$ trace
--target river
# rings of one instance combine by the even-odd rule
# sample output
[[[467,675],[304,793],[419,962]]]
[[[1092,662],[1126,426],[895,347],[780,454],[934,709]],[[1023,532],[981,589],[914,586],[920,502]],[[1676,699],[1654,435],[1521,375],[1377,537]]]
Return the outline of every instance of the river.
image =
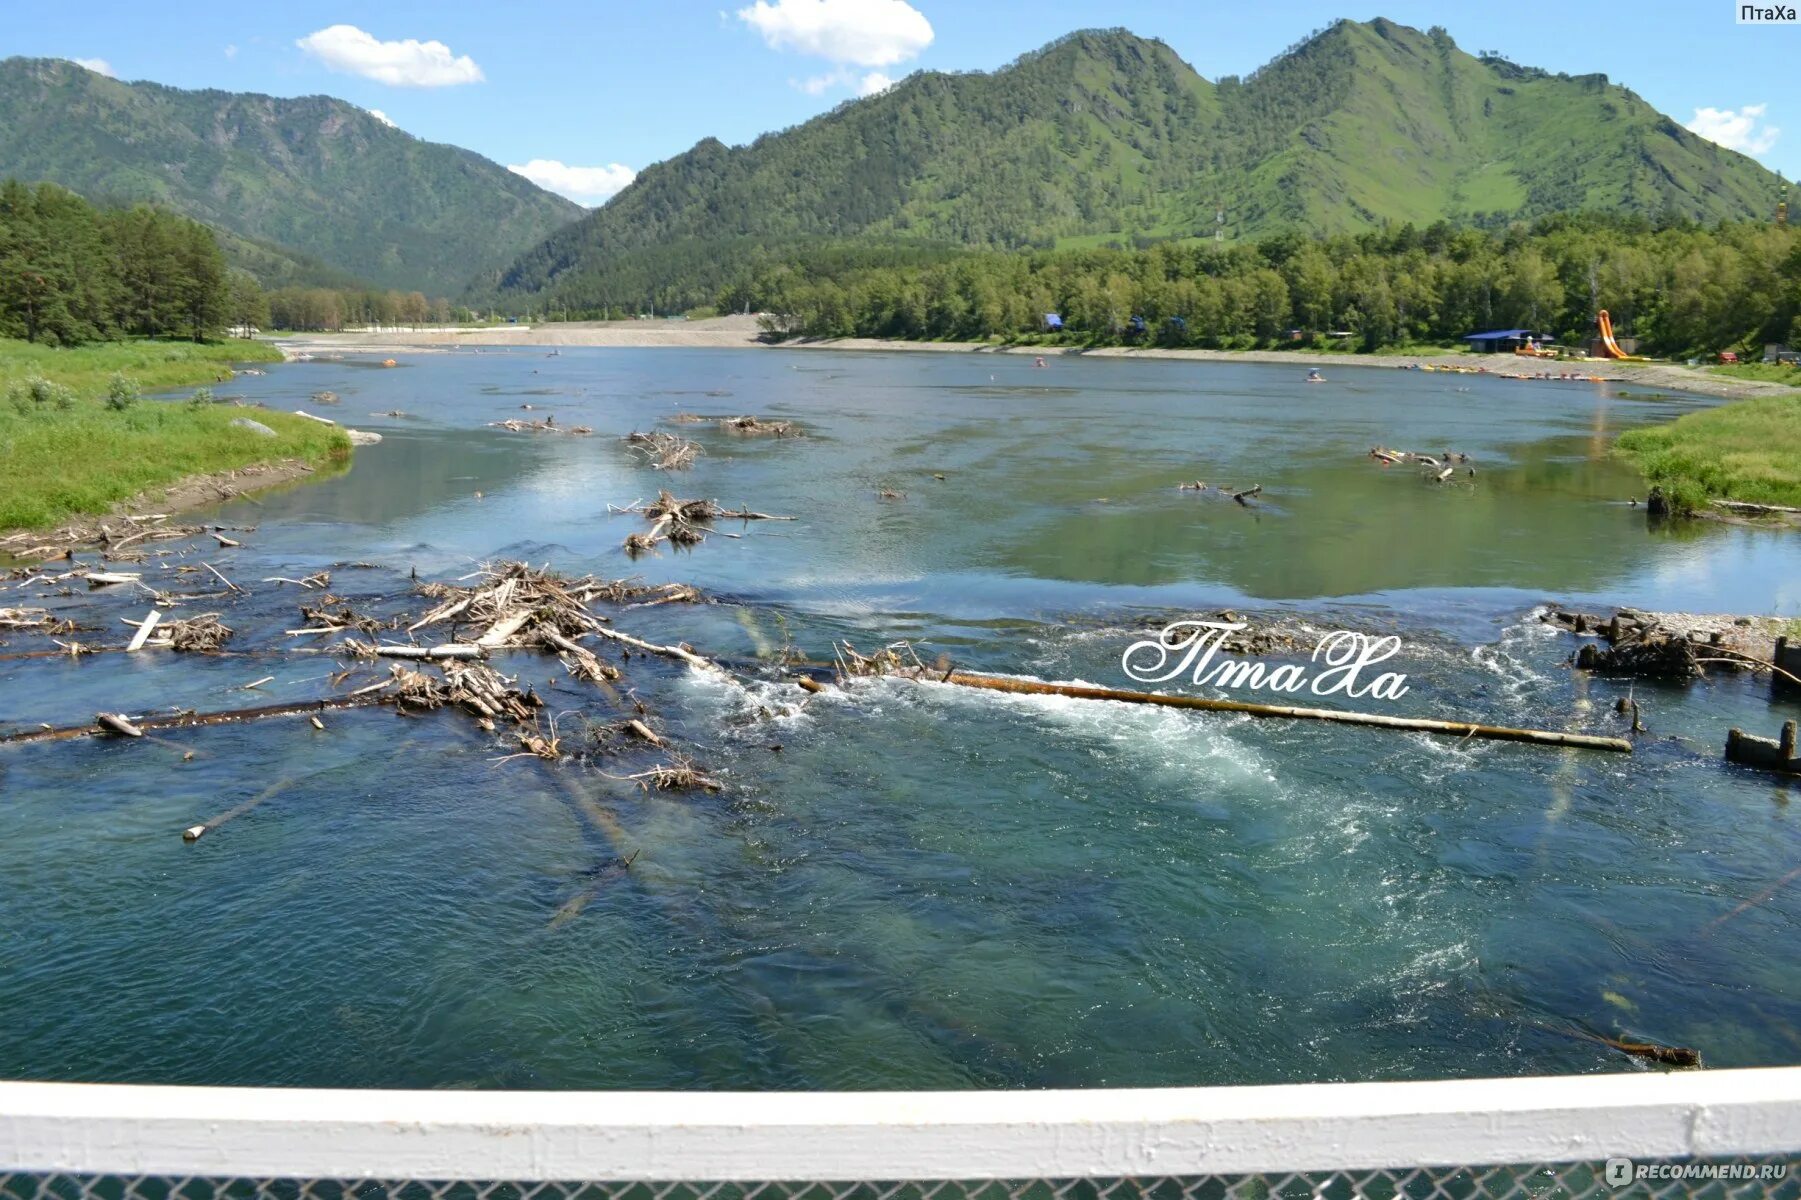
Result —
[[[1797,705],[1772,700],[1767,679],[1719,673],[1685,688],[1590,677],[1563,666],[1575,643],[1533,619],[1542,602],[1801,616],[1801,537],[1723,525],[1654,528],[1627,500],[1642,485],[1607,453],[1617,433],[1708,402],[1622,386],[1347,368],[1310,387],[1292,367],[959,354],[518,348],[281,366],[219,389],[274,408],[306,408],[384,435],[345,473],[207,512],[244,543],[205,557],[251,593],[182,607],[220,611],[249,655],[0,659],[0,732],[124,711],[226,708],[327,695],[337,659],[294,652],[302,591],[262,580],[332,571],[331,590],[361,607],[404,601],[412,578],[451,579],[498,558],[699,586],[713,602],[613,612],[620,629],[738,659],[907,639],[962,666],[1129,687],[1120,652],[1168,620],[1220,611],[1398,635],[1409,692],[1378,710],[1619,735],[1615,699],[1634,694],[1650,729],[1629,756],[979,692],[883,679],[810,699],[771,669],[713,681],[666,661],[633,657],[618,690],[728,786],[721,794],[643,793],[605,759],[549,770],[453,714],[403,718],[379,708],[162,735],[0,747],[0,1078],[313,1086],[776,1089],[1203,1085],[1632,1070],[1597,1034],[1698,1047],[1711,1067],[1801,1063],[1801,884],[1794,788],[1719,760],[1728,726],[1770,735]],[[643,519],[608,513],[662,487],[798,519],[722,525],[703,545],[627,559],[620,543]],[[793,420],[805,438],[742,439],[705,424],[673,425],[707,451],[688,472],[652,472],[618,438],[681,413]],[[569,731],[615,707],[541,657],[511,655]],[[149,602],[119,590],[6,597],[119,630]],[[1447,486],[1366,456],[1375,444],[1472,456]],[[549,415],[592,436],[511,433],[488,422]],[[190,845],[180,831],[273,789],[257,807]],[[1176,487],[1193,480],[1263,490],[1249,505]]]

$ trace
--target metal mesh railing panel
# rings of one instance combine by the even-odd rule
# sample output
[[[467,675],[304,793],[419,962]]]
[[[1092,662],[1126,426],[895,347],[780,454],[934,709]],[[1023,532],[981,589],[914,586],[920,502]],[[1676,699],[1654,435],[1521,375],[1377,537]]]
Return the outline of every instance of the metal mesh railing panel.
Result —
[[[1801,1200],[1801,1174],[1790,1156],[1767,1158],[1635,1164],[1624,1180],[1617,1164],[1592,1163],[1350,1170],[1207,1176],[950,1181],[740,1182],[507,1182],[90,1175],[50,1173],[0,1174],[0,1200],[1597,1200],[1615,1196],[1632,1198],[1701,1197],[1705,1200]],[[1639,1177],[1640,1166],[1659,1177]]]

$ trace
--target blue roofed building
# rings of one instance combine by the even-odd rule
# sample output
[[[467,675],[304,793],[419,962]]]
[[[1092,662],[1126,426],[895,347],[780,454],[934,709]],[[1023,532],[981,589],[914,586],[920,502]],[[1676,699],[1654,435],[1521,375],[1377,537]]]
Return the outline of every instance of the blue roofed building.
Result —
[[[1467,343],[1472,351],[1479,353],[1512,353],[1530,341],[1540,344],[1555,341],[1552,335],[1527,329],[1507,329],[1467,334],[1461,339]]]

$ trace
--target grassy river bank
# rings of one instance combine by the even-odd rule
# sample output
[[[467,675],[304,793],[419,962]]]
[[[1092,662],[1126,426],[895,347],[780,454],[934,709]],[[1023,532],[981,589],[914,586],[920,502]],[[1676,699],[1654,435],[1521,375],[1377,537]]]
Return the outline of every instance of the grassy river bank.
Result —
[[[1624,432],[1616,443],[1620,453],[1639,468],[1648,481],[1663,488],[1677,512],[1704,512],[1715,499],[1801,508],[1801,393],[1744,399],[1683,415],[1669,424]]]
[[[80,518],[100,515],[147,491],[200,476],[218,475],[262,464],[289,461],[310,466],[348,456],[350,446],[343,432],[289,414],[207,403],[161,402],[137,398],[149,391],[222,383],[233,378],[232,363],[281,361],[281,353],[264,343],[239,341],[214,344],[136,340],[60,349],[0,338],[0,531],[45,528]],[[233,419],[248,415],[275,432],[275,437],[230,425]]]

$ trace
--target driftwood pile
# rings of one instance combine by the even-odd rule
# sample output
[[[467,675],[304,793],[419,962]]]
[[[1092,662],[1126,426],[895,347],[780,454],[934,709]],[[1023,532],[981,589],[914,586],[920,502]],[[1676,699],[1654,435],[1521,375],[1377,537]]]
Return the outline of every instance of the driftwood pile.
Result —
[[[155,637],[146,640],[145,644],[166,646],[178,652],[207,653],[217,651],[232,637],[234,631],[220,621],[220,614],[208,613],[184,619],[159,623]]]
[[[0,744],[108,735],[139,738],[147,731],[233,723],[275,716],[305,715],[323,732],[319,714],[335,709],[387,704],[404,713],[448,709],[468,714],[487,732],[506,732],[519,749],[501,760],[524,756],[556,761],[588,752],[570,749],[534,691],[489,665],[490,654],[529,650],[557,657],[573,679],[599,687],[608,704],[623,703],[610,683],[621,677],[621,667],[603,660],[584,640],[613,642],[629,660],[635,652],[667,657],[713,673],[723,669],[685,645],[662,646],[609,627],[611,619],[592,610],[597,601],[631,608],[698,601],[698,590],[683,584],[648,585],[589,577],[572,578],[523,562],[500,562],[453,582],[424,583],[417,591],[432,603],[404,628],[406,638],[425,631],[448,640],[425,644],[401,640],[403,619],[383,619],[359,613],[337,596],[298,606],[308,625],[289,634],[350,635],[321,650],[349,661],[332,682],[350,690],[308,701],[210,713],[183,711],[168,716],[103,713],[92,725],[33,729],[0,737]],[[619,728],[630,734],[630,745],[658,750],[664,759],[630,775],[614,776],[650,791],[721,790],[725,785],[651,729],[649,711],[639,702]],[[138,630],[127,650],[151,647],[217,652],[234,633],[214,612],[165,623],[154,609],[146,618],[129,622]],[[6,627],[39,632],[61,631],[42,610],[4,609]],[[378,660],[391,660],[380,678],[359,685],[351,679]]]
[[[1218,610],[1209,620],[1222,625],[1242,625],[1246,627],[1221,634],[1215,643],[1219,652],[1236,656],[1258,656],[1295,652],[1308,648],[1318,637],[1317,631],[1292,617],[1277,614],[1253,620],[1246,615],[1230,610]],[[1168,646],[1175,647],[1193,633],[1171,628],[1168,617],[1150,617],[1142,625],[1159,631],[1158,640]]]
[[[641,455],[646,463],[654,469],[667,470],[686,469],[704,452],[697,443],[664,431],[640,432],[634,431],[623,439],[633,451]]]
[[[1247,489],[1236,489],[1227,485],[1215,485],[1211,487],[1204,481],[1197,480],[1178,484],[1178,491],[1204,493],[1210,490],[1229,497],[1241,505],[1248,506],[1248,500],[1260,496],[1263,490],[1260,484]]]
[[[52,534],[26,531],[0,538],[0,552],[22,559],[40,559],[72,556],[75,550],[92,546],[103,547],[108,557],[126,561],[141,560],[143,545],[192,538],[204,532],[201,527],[170,523],[167,514],[142,514],[106,518],[90,526],[80,525]]]
[[[1369,457],[1385,467],[1398,464],[1415,464],[1428,468],[1424,478],[1436,483],[1445,483],[1451,480],[1461,466],[1466,468],[1469,478],[1475,475],[1475,467],[1467,465],[1473,461],[1468,454],[1446,450],[1437,455],[1395,450],[1378,446],[1370,448]]]
[[[307,624],[304,628],[285,631],[287,636],[329,635],[352,632],[373,636],[385,630],[397,628],[399,622],[395,619],[383,620],[357,611],[338,598],[328,596],[317,606],[300,605],[299,610]]]
[[[1716,665],[1731,670],[1769,671],[1789,681],[1801,683],[1779,665],[1745,647],[1748,639],[1731,636],[1741,627],[1708,629],[1681,617],[1662,617],[1625,608],[1607,616],[1553,608],[1540,614],[1540,621],[1579,635],[1592,636],[1601,640],[1583,644],[1569,659],[1576,668],[1602,673],[1683,681],[1706,676],[1706,667]],[[1742,631],[1751,637],[1756,637],[1748,627]]]
[[[763,419],[749,414],[727,417],[711,417],[689,412],[678,412],[667,419],[673,424],[712,424],[727,432],[741,436],[791,438],[806,436],[795,422]]]
[[[692,546],[704,541],[711,522],[723,518],[743,520],[791,520],[795,518],[755,512],[746,508],[731,510],[710,499],[682,499],[663,488],[654,502],[639,502],[623,507],[609,505],[609,513],[639,513],[652,522],[649,529],[628,535],[623,544],[626,551],[633,555],[652,549],[663,540],[681,546]]]
[[[45,608],[0,608],[0,631],[10,630],[36,632],[55,635],[73,633],[77,627],[73,620],[53,618]]]
[[[786,438],[803,436],[793,422],[783,421],[766,421],[753,416],[739,416],[730,418],[723,418],[718,421],[720,428],[729,433],[741,436]]]
[[[593,434],[593,429],[587,425],[560,426],[555,423],[554,415],[548,415],[540,420],[527,420],[513,418],[489,423],[489,426],[503,428],[513,432],[523,432],[579,435],[577,436]]]

